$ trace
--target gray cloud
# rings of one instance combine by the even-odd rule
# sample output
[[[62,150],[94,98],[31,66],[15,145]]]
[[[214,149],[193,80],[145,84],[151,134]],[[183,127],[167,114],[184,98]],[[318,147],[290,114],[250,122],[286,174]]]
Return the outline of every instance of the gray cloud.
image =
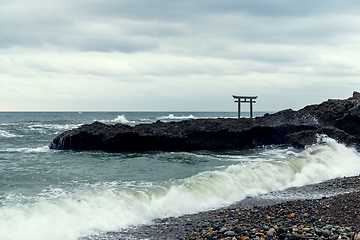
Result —
[[[358,26],[360,2],[350,1],[321,0],[317,1],[303,0],[288,1],[282,0],[266,1],[254,0],[238,1],[232,0],[216,1],[212,0],[182,1],[156,0],[152,1],[138,0],[63,0],[45,1],[5,0],[0,3],[0,81],[7,94],[1,94],[2,98],[16,94],[23,97],[15,103],[21,108],[21,102],[26,102],[26,106],[41,106],[41,101],[48,102],[43,108],[54,106],[65,110],[69,105],[67,99],[72,98],[72,105],[78,109],[88,109],[92,106],[111,105],[122,110],[138,109],[146,101],[146,109],[189,110],[205,110],[200,108],[205,104],[201,99],[211,95],[209,106],[222,106],[222,110],[231,110],[233,105],[227,106],[227,97],[237,93],[258,94],[268,101],[257,103],[258,108],[271,110],[291,107],[295,108],[322,100],[327,97],[346,97],[359,86],[357,80],[360,74],[358,51],[360,46],[358,42],[360,35]],[[179,91],[186,100],[179,101]],[[47,101],[57,98],[57,105]],[[125,102],[129,104],[119,105],[112,102]],[[35,93],[37,101],[31,105]],[[340,80],[339,86],[333,87]]]
[[[265,1],[261,0],[250,0],[240,1],[226,0],[222,1],[208,0],[199,0],[194,2],[190,0],[178,1],[168,1],[164,0],[150,1],[139,0],[127,1],[107,0],[109,1],[96,1],[86,2],[86,6],[82,4],[85,2],[78,2],[77,7],[85,12],[93,12],[99,15],[106,16],[117,17],[121,16],[134,19],[155,19],[162,20],[183,21],[187,19],[191,19],[200,18],[205,15],[243,14],[260,16],[281,17],[285,16],[296,17],[306,17],[319,14],[350,13],[356,14],[356,8],[360,7],[359,3],[349,0],[342,1],[340,5],[337,0],[321,0],[317,1],[305,0],[286,1],[282,0]]]
[[[49,45],[57,47],[74,48],[85,51],[116,51],[130,53],[157,49],[160,44],[168,44],[170,38],[177,38],[176,46],[190,38],[193,42],[192,46],[184,46],[195,48],[202,42],[206,42],[209,38],[221,42],[223,38],[229,39],[239,44],[246,42],[259,42],[283,44],[322,44],[331,43],[344,36],[352,33],[358,29],[351,17],[360,6],[346,1],[341,4],[331,4],[332,1],[261,1],[257,0],[247,1],[181,1],[144,1],[140,0],[126,1],[106,0],[108,1],[61,1],[43,5],[41,1],[36,1],[32,4],[19,1],[9,5],[1,12],[1,27],[3,36],[0,41],[0,47],[6,48],[14,46],[43,47]]]

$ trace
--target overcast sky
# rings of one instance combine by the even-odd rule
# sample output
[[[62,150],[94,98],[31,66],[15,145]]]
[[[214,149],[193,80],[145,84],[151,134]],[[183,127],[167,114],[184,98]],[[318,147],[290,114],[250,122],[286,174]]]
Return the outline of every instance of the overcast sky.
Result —
[[[78,111],[141,111],[145,110],[192,111],[238,111],[232,95],[242,95],[259,96],[254,107],[254,111],[275,111],[290,108],[294,110],[329,99],[347,98],[356,90],[360,91],[360,1],[302,0],[98,0],[0,0],[0,111],[59,111],[63,110]]]

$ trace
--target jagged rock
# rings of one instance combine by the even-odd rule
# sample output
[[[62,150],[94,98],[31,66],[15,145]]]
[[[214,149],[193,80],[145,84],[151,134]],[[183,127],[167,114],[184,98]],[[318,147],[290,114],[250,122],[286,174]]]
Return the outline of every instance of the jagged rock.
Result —
[[[354,92],[353,96],[344,100],[329,100],[317,105],[311,105],[297,111],[289,109],[272,114],[266,114],[262,117],[258,117],[254,119],[243,118],[239,119],[195,119],[166,123],[158,121],[151,124],[141,124],[133,127],[123,124],[108,125],[98,122],[81,126],[79,128],[67,131],[56,137],[49,146],[52,149],[67,150],[71,149],[78,150],[132,151],[150,151],[154,150],[169,151],[186,151],[201,150],[234,149],[274,144],[291,144],[297,147],[302,147],[315,143],[318,134],[324,134],[348,145],[359,144],[360,134],[360,93]]]
[[[306,146],[306,145],[310,145],[316,143],[317,138],[316,134],[317,136],[316,130],[306,130],[298,132],[286,135],[286,137],[289,143],[294,146],[302,148]]]
[[[302,148],[308,145],[312,145],[312,144],[316,143],[319,135],[325,135],[331,138],[335,139],[344,144],[348,146],[350,146],[358,142],[359,138],[358,140],[355,136],[349,134],[342,130],[338,129],[339,128],[328,126],[330,127],[323,127],[316,130],[306,130],[298,132],[293,133],[286,136],[285,136],[289,144],[290,144],[296,147]]]

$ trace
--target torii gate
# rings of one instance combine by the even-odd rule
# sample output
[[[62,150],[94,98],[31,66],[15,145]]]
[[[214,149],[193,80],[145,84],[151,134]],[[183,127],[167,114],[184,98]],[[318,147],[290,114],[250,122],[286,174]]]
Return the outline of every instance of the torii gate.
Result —
[[[237,96],[233,95],[234,98],[238,100],[234,101],[238,103],[238,118],[240,118],[241,106],[241,102],[249,102],[250,104],[250,118],[253,118],[253,106],[252,104],[257,102],[253,101],[253,100],[257,98],[259,96]]]

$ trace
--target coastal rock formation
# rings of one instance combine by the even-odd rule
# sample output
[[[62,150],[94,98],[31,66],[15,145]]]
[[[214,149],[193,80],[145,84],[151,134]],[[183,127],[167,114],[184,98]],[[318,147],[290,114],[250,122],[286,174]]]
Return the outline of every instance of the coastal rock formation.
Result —
[[[297,147],[304,147],[317,141],[317,135],[324,134],[345,144],[358,146],[360,142],[360,92],[354,92],[352,97],[344,100],[328,100],[320,104],[307,106],[297,111],[289,109],[272,114],[266,114],[262,117],[251,119],[246,118],[236,119],[223,118],[211,119],[196,119],[165,123],[160,121],[150,124],[141,124],[133,127],[128,125],[122,124],[109,125],[98,122],[84,125],[78,128],[67,131],[56,137],[50,144],[50,149],[67,150],[100,150],[121,152],[126,151],[182,151],[205,150],[236,149],[265,145],[278,144],[290,144]]]

